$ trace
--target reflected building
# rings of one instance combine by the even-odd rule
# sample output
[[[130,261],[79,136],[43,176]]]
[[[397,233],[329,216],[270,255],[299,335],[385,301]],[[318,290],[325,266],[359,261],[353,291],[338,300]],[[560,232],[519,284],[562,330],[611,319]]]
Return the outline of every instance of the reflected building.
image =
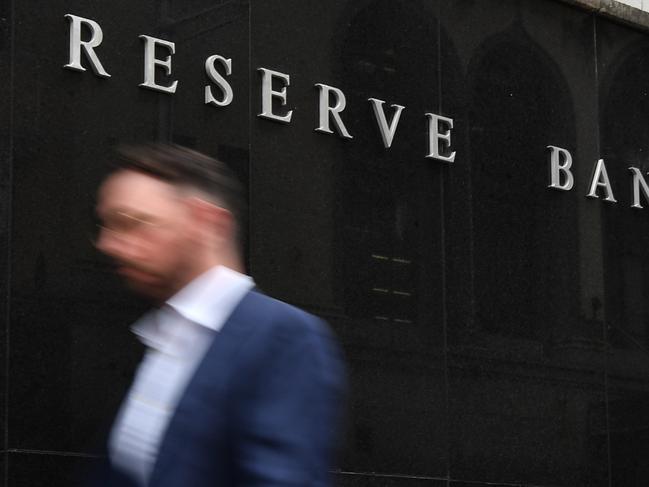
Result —
[[[632,166],[649,173],[649,22],[629,5],[594,13],[577,1],[542,0],[350,0],[265,2],[254,0],[161,0],[103,3],[62,0],[35,8],[20,2],[0,0],[0,146],[2,270],[2,377],[3,486],[75,486],[80,472],[96,463],[95,447],[123,396],[140,352],[127,327],[146,307],[124,291],[106,261],[89,245],[95,193],[117,144],[152,140],[173,141],[220,157],[234,169],[247,188],[246,264],[261,290],[326,318],[344,345],[352,386],[348,424],[335,477],[339,486],[431,487],[530,486],[544,487],[643,486],[649,479],[649,276],[649,208],[631,208]],[[70,53],[68,13],[100,24],[104,40],[95,49],[110,78],[97,76],[82,55],[86,71],[64,69]],[[143,34],[175,43],[170,74],[158,66],[155,79],[163,86],[178,81],[175,93],[143,89]],[[231,61],[231,74],[216,66],[233,90],[232,102],[222,107],[204,103],[206,85],[219,97],[224,94],[205,72],[205,60],[216,53]],[[571,153],[574,187],[567,191],[549,188],[550,145]],[[272,113],[292,118],[286,124],[262,116],[262,69],[274,71]],[[604,201],[604,182],[587,198],[597,160],[604,159],[616,203]],[[370,99],[381,100],[388,127],[398,106],[403,107],[388,148]],[[323,85],[333,90],[324,102],[331,131],[321,130]],[[456,153],[454,162],[431,157],[434,138],[443,154]],[[453,125],[431,126],[432,115],[453,119]],[[333,107],[342,95],[346,105],[336,122]]]
[[[605,234],[604,239],[605,265],[608,278],[606,282],[606,301],[609,353],[608,360],[611,451],[616,468],[613,472],[613,479],[621,485],[635,485],[646,479],[647,471],[644,453],[647,449],[649,419],[645,407],[649,392],[646,375],[649,365],[649,316],[646,300],[649,290],[646,271],[649,262],[643,250],[649,237],[641,209],[624,213],[614,206],[604,213]],[[612,59],[603,73],[600,101],[602,109],[601,132],[602,154],[614,163],[611,168],[611,177],[623,182],[628,178],[630,166],[637,167],[645,173],[649,170],[647,155],[648,149],[646,124],[649,119],[646,84],[649,76],[649,67],[642,56],[649,45],[641,36],[630,40],[624,52]],[[618,199],[625,207],[632,204],[631,190],[620,185]],[[613,118],[623,114],[623,123],[616,123]],[[609,36],[616,32],[610,28],[603,32]]]

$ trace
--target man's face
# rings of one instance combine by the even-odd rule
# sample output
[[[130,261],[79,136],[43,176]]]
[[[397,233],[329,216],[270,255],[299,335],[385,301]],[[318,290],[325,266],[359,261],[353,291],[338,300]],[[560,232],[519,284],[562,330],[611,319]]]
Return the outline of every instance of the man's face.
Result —
[[[191,222],[187,204],[174,186],[145,174],[130,170],[121,170],[108,177],[99,190],[97,212],[101,224],[96,244],[98,249],[113,258],[117,265],[118,273],[124,277],[131,288],[140,294],[159,302],[166,300],[177,290],[184,277],[192,253],[191,240],[189,234]]]

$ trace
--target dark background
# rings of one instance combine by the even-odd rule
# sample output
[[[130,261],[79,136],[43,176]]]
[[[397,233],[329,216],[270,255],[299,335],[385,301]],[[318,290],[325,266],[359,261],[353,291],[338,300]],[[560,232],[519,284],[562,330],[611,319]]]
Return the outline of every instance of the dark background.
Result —
[[[97,2],[56,0],[41,3],[0,0],[0,335],[1,478],[7,487],[76,486],[79,472],[92,467],[99,441],[126,389],[141,351],[127,328],[146,307],[125,292],[107,263],[91,246],[94,194],[118,143],[169,139],[225,159],[247,185],[250,206],[246,257],[250,273],[265,292],[323,316],[331,323],[346,351],[352,386],[350,416],[336,479],[344,487],[647,486],[649,468],[649,210],[630,209],[631,165],[649,171],[649,35],[552,0],[383,0],[271,1],[157,0]],[[104,43],[96,50],[111,79],[61,68],[68,62],[68,13],[100,22]],[[176,42],[172,75],[180,83],[174,96],[142,89],[142,33]],[[287,108],[294,111],[289,125],[260,119],[260,66],[291,75]],[[213,53],[232,58],[234,103],[222,109],[203,105],[204,60]],[[348,105],[342,116],[353,140],[317,132],[317,82],[343,89]],[[452,164],[424,158],[428,151],[426,111],[454,118]],[[575,189],[568,193],[548,189],[548,144],[567,148],[574,157]],[[406,106],[391,150],[383,149],[368,97]],[[592,169],[598,158],[605,159],[618,204],[585,198]]]

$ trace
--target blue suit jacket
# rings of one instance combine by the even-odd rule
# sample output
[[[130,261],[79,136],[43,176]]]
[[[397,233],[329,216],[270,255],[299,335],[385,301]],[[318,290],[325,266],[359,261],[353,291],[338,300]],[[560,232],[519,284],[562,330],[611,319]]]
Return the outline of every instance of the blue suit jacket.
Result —
[[[298,309],[251,290],[243,298],[214,340],[186,389],[164,435],[150,481],[150,487],[239,487],[276,486],[317,487],[330,485],[330,472],[338,440],[345,399],[345,375],[340,353],[326,325],[319,319]],[[109,467],[100,480],[101,485],[126,487],[133,484]]]

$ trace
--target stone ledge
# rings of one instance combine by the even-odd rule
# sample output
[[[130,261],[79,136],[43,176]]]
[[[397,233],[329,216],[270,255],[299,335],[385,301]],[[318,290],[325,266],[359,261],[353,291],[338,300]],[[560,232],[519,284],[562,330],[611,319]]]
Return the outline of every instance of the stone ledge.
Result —
[[[559,1],[588,10],[606,17],[620,21],[628,25],[641,28],[645,30],[649,30],[649,12],[631,6],[616,0],[559,0]]]

